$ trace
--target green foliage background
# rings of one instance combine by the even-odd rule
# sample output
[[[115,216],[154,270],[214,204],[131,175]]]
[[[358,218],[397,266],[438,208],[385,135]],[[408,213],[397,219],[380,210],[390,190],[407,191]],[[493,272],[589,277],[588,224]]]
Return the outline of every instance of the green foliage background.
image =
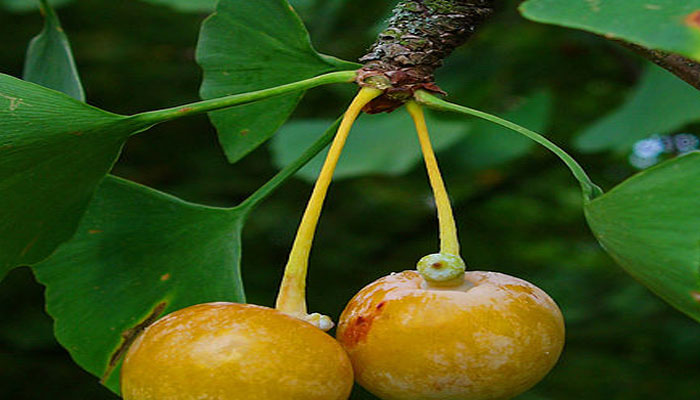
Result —
[[[584,222],[579,190],[569,173],[550,153],[532,147],[523,158],[465,163],[459,148],[479,146],[470,135],[439,154],[458,219],[464,254],[470,268],[500,271],[524,278],[547,290],[561,306],[567,321],[567,345],[559,365],[543,382],[519,400],[563,399],[696,399],[700,393],[700,325],[668,306],[624,273],[600,248]],[[503,112],[515,109],[535,93],[549,92],[553,100],[550,120],[543,132],[569,150],[577,134],[624,102],[644,73],[644,62],[616,45],[586,33],[527,22],[517,14],[513,0],[469,45],[457,51],[438,74],[438,81],[454,101],[488,111]],[[80,0],[58,10],[64,27],[69,36],[89,103],[110,111],[126,114],[196,101],[202,74],[194,61],[194,47],[203,14],[187,14],[137,1]],[[363,285],[391,271],[413,268],[416,259],[436,249],[436,227],[424,170],[418,164],[407,173],[397,176],[367,175],[339,181],[332,186],[312,254],[309,287],[310,309],[337,317],[344,304]],[[233,165],[228,164],[207,117],[199,116],[157,126],[153,132],[130,139],[114,173],[192,201],[228,207],[244,199],[276,171],[270,151],[265,145]],[[50,320],[43,311],[43,292],[26,267],[12,271],[0,284],[0,399],[115,399],[93,376],[81,371],[53,339]],[[271,306],[291,241],[311,188],[301,179],[291,181],[253,212],[243,232],[243,275],[249,302]],[[351,60],[360,56],[373,39],[394,1],[323,1],[301,0],[293,1],[309,29],[317,50]],[[0,32],[4,33],[0,61],[1,72],[20,77],[27,43],[43,26],[39,14],[12,14],[0,9]],[[353,88],[333,86],[309,91],[294,115],[294,119],[334,119],[350,98]],[[596,182],[608,189],[636,171],[626,162],[629,146],[614,153],[576,154]],[[687,122],[677,130],[664,133],[700,132],[699,126]],[[358,388],[352,399],[372,399]],[[466,129],[476,128],[460,118]]]

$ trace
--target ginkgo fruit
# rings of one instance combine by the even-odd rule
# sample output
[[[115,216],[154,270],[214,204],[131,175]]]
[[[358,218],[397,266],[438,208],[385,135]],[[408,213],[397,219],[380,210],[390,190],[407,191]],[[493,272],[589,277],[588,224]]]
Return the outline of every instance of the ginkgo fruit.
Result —
[[[433,286],[417,271],[406,271],[384,277],[365,287],[350,301],[340,318],[337,338],[350,356],[354,367],[356,382],[383,400],[441,399],[462,400],[509,399],[527,390],[541,380],[556,363],[564,345],[564,325],[562,315],[555,302],[542,290],[523,280],[499,273],[475,271],[465,272],[453,286]]]
[[[162,318],[145,330],[131,346],[125,358],[121,372],[122,397],[126,400],[192,400],[199,399],[236,400],[252,399],[347,400],[352,387],[353,373],[347,355],[331,336],[309,323],[270,308],[253,305],[220,302],[200,304],[176,311]]]
[[[349,130],[364,105],[383,92],[377,89],[362,88],[349,108],[341,124],[315,186],[295,238],[280,288],[275,309],[253,305],[230,303],[208,303],[191,306],[167,315],[146,328],[130,346],[121,368],[121,389],[124,400],[346,400],[353,386],[353,371],[348,356],[336,340],[324,332],[333,327],[330,318],[316,313],[308,314],[305,296],[308,258],[315,229],[330,181]]]
[[[456,226],[449,198],[431,146],[422,109],[415,101],[409,101],[406,107],[415,122],[438,214],[441,247],[440,252],[423,257],[418,263],[416,271],[406,271],[384,277],[365,287],[350,301],[340,317],[337,338],[350,355],[357,383],[384,400],[498,400],[509,399],[525,391],[541,380],[555,364],[563,348],[565,333],[563,317],[557,305],[545,292],[526,281],[496,272],[467,271],[461,256]]]

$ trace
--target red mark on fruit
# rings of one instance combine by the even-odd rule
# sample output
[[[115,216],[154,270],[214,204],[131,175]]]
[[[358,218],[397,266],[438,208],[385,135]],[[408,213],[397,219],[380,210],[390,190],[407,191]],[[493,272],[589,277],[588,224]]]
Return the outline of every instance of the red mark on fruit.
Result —
[[[689,26],[696,29],[700,29],[700,10],[697,10],[687,15],[685,19],[685,23]]]
[[[343,340],[346,346],[354,346],[361,342],[365,341],[368,334],[374,321],[381,313],[386,303],[385,301],[381,301],[374,309],[369,310],[369,314],[359,316],[352,320],[343,334]]]
[[[160,281],[166,281],[170,279],[171,275],[168,273],[165,274],[160,277]]]
[[[344,341],[346,345],[353,346],[366,339],[366,337],[371,327],[372,319],[369,319],[362,316],[358,316],[358,317],[351,321],[348,327],[344,333]]]
[[[94,229],[90,229],[92,230],[88,230],[88,233],[92,235],[92,234],[96,234],[104,232],[102,230]]]

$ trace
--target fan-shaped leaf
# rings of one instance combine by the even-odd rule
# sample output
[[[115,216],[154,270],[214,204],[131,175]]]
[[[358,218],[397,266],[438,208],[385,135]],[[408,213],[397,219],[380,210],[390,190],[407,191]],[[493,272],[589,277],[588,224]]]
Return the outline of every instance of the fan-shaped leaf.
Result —
[[[165,312],[208,301],[244,301],[240,272],[241,230],[247,214],[330,142],[339,123],[338,120],[300,156],[238,206],[230,209],[215,208],[186,202],[158,191],[116,177],[107,177],[100,185],[74,237],[62,245],[50,258],[33,266],[39,281],[46,285],[47,310],[55,320],[56,337],[81,367],[98,376],[108,375],[104,383],[115,392],[119,391],[117,367],[128,346],[141,329]]]
[[[61,93],[5,75],[0,74],[0,277],[10,268],[18,265],[35,263],[49,255],[58,244],[71,237],[97,185],[114,163],[126,138],[132,133],[146,126],[131,119],[97,109]]]
[[[134,183],[108,176],[100,186],[73,239],[66,243],[48,260],[33,266],[38,280],[48,287],[46,295],[49,314],[55,318],[55,335],[82,367],[100,377],[109,369],[112,357],[116,366],[122,344],[129,345],[130,335],[139,333],[131,330],[156,310],[158,315],[194,304],[211,301],[245,301],[238,267],[240,255],[240,233],[242,226],[242,211],[219,209],[189,203]],[[118,374],[112,374],[107,385],[114,391],[118,390]]]
[[[205,73],[200,95],[206,99],[267,88],[308,78],[328,72],[358,68],[353,64],[319,54],[312,48],[307,30],[286,0],[220,0],[215,13],[204,22],[197,48],[197,60]],[[298,92],[251,104],[211,113],[210,117],[217,129],[220,142],[229,160],[235,162],[267,140],[281,125],[294,109],[302,94]]]
[[[644,47],[678,53],[700,61],[700,0],[665,0],[643,1],[619,0],[528,0],[520,6],[521,13],[527,18],[539,22],[554,24],[589,31],[610,38],[616,38],[637,44]]]
[[[84,101],[86,97],[77,71],[68,39],[63,30],[56,14],[46,0],[42,0],[41,3],[45,20],[45,24],[41,33],[30,42],[24,67],[23,79],[67,94],[77,100]]]
[[[605,250],[629,273],[673,306],[700,322],[700,152],[694,152],[641,172],[586,205],[585,210],[589,225]]]

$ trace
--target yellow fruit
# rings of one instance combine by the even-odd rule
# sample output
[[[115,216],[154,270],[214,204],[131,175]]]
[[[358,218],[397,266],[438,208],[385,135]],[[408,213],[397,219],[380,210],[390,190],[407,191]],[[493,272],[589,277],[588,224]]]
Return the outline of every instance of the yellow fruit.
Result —
[[[269,308],[253,305],[230,303],[208,303],[193,306],[171,313],[147,328],[131,346],[124,360],[121,373],[122,394],[125,400],[344,400],[349,396],[353,381],[352,367],[345,352],[334,339],[313,325]]]
[[[464,274],[464,282],[452,287],[439,288],[429,285],[417,271],[403,271],[380,279],[362,289],[349,303],[340,318],[337,337],[350,356],[358,383],[383,400],[468,400],[509,399],[527,390],[543,378],[555,364],[563,347],[565,333],[562,315],[556,304],[544,291],[525,281],[501,273],[469,271]]]

